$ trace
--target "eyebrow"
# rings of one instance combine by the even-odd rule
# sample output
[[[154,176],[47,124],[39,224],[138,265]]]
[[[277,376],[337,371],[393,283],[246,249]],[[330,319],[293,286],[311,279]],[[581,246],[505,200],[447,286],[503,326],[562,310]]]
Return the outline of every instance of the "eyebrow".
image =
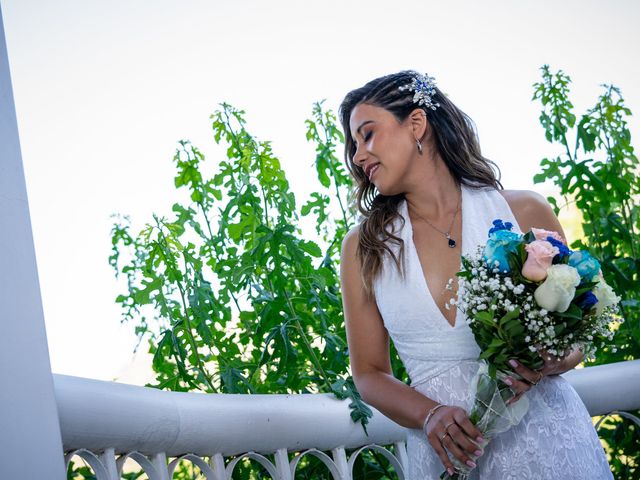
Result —
[[[357,134],[361,134],[360,132],[362,128],[368,124],[373,123],[375,122],[372,120],[367,120],[360,124],[361,125],[357,128],[356,132]]]

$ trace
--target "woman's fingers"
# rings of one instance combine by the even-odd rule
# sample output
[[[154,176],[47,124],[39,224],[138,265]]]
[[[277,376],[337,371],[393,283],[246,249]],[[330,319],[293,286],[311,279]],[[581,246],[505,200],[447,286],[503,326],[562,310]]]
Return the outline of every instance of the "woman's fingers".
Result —
[[[521,398],[524,393],[524,392],[520,393],[509,399],[506,403],[508,405],[512,404],[516,402]]]
[[[531,383],[524,381],[518,380],[512,377],[507,377],[502,381],[506,384],[517,394],[521,394],[527,391],[532,387]]]
[[[442,440],[442,445],[461,462],[465,464],[471,468],[475,468],[476,466],[475,462],[466,454],[463,451],[458,444],[451,435],[447,434]]]
[[[473,458],[479,457],[483,453],[481,448],[475,442],[484,442],[481,432],[468,418],[463,408],[450,406],[437,412],[427,426],[427,438],[450,475],[454,471],[454,467],[448,455],[447,451],[458,460],[472,468],[476,468]]]
[[[468,455],[472,455],[477,457],[483,454],[482,450],[478,447],[477,443],[472,442],[466,434],[462,430],[458,424],[455,423],[450,425],[447,429],[449,435],[456,443],[459,447],[465,451]]]
[[[432,447],[436,453],[447,471],[452,476],[454,472],[454,467],[440,440],[433,428],[427,435],[429,441]]]
[[[533,385],[538,383],[541,379],[544,374],[540,371],[535,371],[528,368],[524,366],[519,362],[515,360],[510,360],[509,363],[514,370],[526,381]],[[512,379],[515,385],[515,379]]]
[[[457,424],[468,437],[480,443],[484,441],[484,438],[482,437],[482,433],[469,419],[465,411],[460,409],[454,413],[453,418]]]

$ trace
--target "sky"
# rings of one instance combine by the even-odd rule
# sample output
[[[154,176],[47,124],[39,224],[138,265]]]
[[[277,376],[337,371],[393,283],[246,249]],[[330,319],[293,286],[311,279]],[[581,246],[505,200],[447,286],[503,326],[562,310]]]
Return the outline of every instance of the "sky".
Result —
[[[220,155],[214,147],[209,116],[223,101],[245,110],[249,129],[262,140],[271,140],[300,205],[310,192],[314,147],[306,142],[304,120],[310,117],[313,102],[326,99],[326,105],[335,110],[346,93],[383,74],[411,68],[434,75],[440,88],[476,122],[483,154],[499,164],[505,187],[549,192],[549,188],[531,183],[542,158],[558,153],[545,139],[538,121],[539,107],[532,100],[532,84],[540,79],[540,67],[545,63],[572,76],[572,100],[579,115],[595,102],[604,82],[620,87],[631,111],[640,112],[639,3],[635,1],[547,0],[362,1],[158,0],[110,1],[84,0],[0,0],[9,56],[52,370],[56,373],[141,384],[150,379],[148,359],[132,354],[136,343],[132,325],[120,324],[120,311],[114,300],[120,290],[108,262],[112,213],[128,214],[140,226],[155,213],[168,214],[174,199],[172,158],[178,141],[187,138],[207,154]],[[632,137],[638,139],[640,125],[635,117],[631,121]]]

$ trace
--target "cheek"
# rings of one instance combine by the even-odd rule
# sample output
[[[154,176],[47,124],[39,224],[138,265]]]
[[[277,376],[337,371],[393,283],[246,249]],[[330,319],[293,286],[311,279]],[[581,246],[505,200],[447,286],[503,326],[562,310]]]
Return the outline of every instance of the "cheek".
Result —
[[[403,137],[402,132],[381,132],[372,140],[371,149],[384,150],[386,153],[392,155],[393,160],[404,160],[413,153],[413,149],[415,145],[408,141]]]

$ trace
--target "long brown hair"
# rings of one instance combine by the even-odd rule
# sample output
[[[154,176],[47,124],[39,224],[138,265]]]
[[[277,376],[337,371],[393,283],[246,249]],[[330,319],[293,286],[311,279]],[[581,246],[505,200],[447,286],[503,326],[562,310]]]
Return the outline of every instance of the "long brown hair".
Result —
[[[349,126],[352,111],[359,103],[383,108],[392,113],[399,122],[403,122],[415,108],[420,108],[413,101],[413,92],[398,88],[410,83],[419,73],[409,70],[376,78],[365,85],[348,93],[340,106],[339,113],[345,137],[345,159],[347,167],[355,181],[354,201],[363,218],[360,225],[357,255],[359,259],[365,291],[368,295],[373,296],[373,282],[382,269],[384,253],[390,255],[399,271],[402,271],[403,242],[393,230],[393,222],[401,216],[397,209],[405,195],[385,196],[379,193],[360,167],[352,161],[356,148]],[[425,109],[433,133],[435,148],[457,183],[476,188],[489,186],[499,189],[503,188],[499,180],[500,172],[496,164],[481,155],[474,122],[457,107],[436,87],[432,99],[441,105],[435,110]],[[400,247],[398,257],[389,246],[389,242],[397,243]]]

